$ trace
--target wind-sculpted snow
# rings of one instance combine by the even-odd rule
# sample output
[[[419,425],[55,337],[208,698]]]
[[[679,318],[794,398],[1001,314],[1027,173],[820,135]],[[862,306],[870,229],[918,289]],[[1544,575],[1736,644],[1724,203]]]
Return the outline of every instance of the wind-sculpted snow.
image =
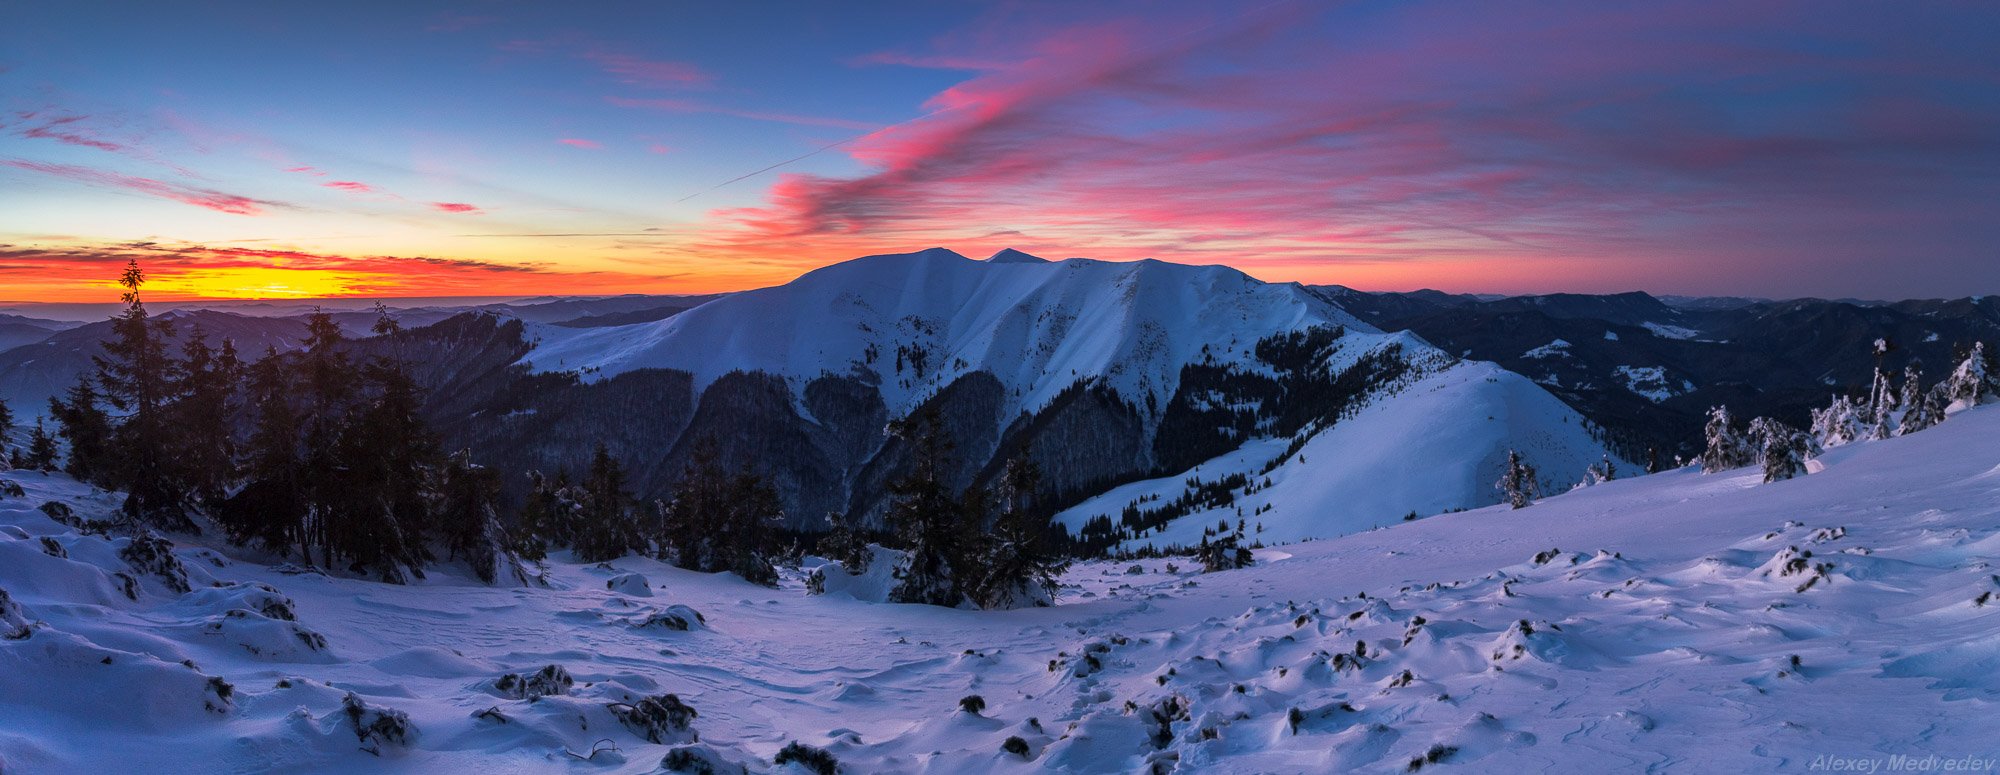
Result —
[[[216,546],[204,537],[167,535],[191,589],[185,593],[120,556],[130,536],[85,534],[38,508],[62,500],[83,520],[109,517],[115,501],[58,475],[3,472],[25,490],[0,507],[0,767],[9,773],[112,771],[346,771],[829,772],[1393,772],[1808,772],[1817,757],[1999,757],[1994,634],[2000,626],[2000,408],[1975,408],[1920,434],[1832,449],[1807,476],[1766,485],[1753,469],[1705,475],[1690,469],[1587,487],[1513,511],[1503,507],[1432,516],[1346,537],[1266,548],[1251,568],[1198,575],[1187,557],[1078,565],[1067,576],[1057,607],[989,612],[868,603],[851,594],[808,595],[796,570],[775,590],[628,557],[605,565],[552,561],[548,587],[490,587],[442,572],[412,587],[277,570],[277,559]],[[647,623],[678,616],[686,629]]]

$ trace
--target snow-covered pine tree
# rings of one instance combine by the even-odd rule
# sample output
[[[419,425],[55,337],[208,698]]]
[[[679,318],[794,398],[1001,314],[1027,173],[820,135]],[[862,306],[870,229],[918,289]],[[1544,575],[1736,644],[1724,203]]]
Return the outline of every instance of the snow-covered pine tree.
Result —
[[[1711,408],[1705,430],[1706,446],[1700,458],[1705,474],[1749,466],[1757,462],[1757,450],[1736,426],[1725,405]]]
[[[1811,453],[1809,436],[1773,418],[1758,417],[1750,424],[1748,436],[1758,451],[1758,457],[1763,469],[1765,482],[1773,482],[1792,478],[1805,473],[1805,462]]]
[[[1812,411],[1811,434],[1821,448],[1837,447],[1865,437],[1867,426],[1864,422],[1862,409],[1851,397],[1836,394],[1827,407]]]
[[[975,599],[982,608],[1013,608],[1028,605],[1043,606],[1053,602],[1058,576],[1068,565],[1046,541],[1048,521],[1032,508],[1035,492],[1041,479],[1039,467],[1027,458],[1012,458],[1006,464],[994,488],[993,499],[997,506],[997,516],[981,567],[983,575],[975,591]]]
[[[1887,438],[1893,435],[1897,419],[1896,415],[1901,406],[1900,393],[1893,386],[1889,377],[1878,365],[1873,374],[1865,423],[1865,438],[1872,440]]]
[[[1995,389],[1993,377],[1989,373],[1983,343],[1975,341],[1966,357],[1951,374],[1935,389],[1947,412],[1953,412],[1993,400]]]
[[[4,446],[7,438],[11,432],[15,421],[11,409],[4,400],[0,400],[0,446]]]
[[[1524,461],[1518,451],[1509,449],[1506,467],[1501,478],[1495,483],[1495,487],[1502,493],[1503,500],[1515,509],[1526,508],[1539,496],[1539,487],[1534,466]]]
[[[1617,473],[1615,464],[1606,454],[1600,462],[1588,465],[1584,474],[1575,487],[1579,488],[1592,486],[1617,479]]]
[[[1912,361],[1905,369],[1901,400],[1904,408],[1896,433],[1904,435],[1929,428],[1942,420],[1942,409],[1930,393],[1922,389],[1922,372],[1920,363]]]

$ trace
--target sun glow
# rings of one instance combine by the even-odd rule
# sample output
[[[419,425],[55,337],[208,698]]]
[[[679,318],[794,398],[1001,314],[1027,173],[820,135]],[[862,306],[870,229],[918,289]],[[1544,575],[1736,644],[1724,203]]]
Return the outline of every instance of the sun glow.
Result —
[[[252,299],[320,298],[372,293],[401,285],[394,276],[369,273],[270,267],[222,267],[153,275],[148,288],[149,294],[175,298]]]

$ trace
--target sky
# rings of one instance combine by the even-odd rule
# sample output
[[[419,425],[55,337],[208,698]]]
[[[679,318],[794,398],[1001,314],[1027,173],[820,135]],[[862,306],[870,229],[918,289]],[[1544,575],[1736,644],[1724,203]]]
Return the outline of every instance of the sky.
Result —
[[[2000,4],[1973,2],[1145,2],[104,3],[0,3],[0,301],[109,301],[126,260],[148,269],[148,298],[705,293],[771,285],[845,258],[944,246],[977,258],[1009,246],[1045,256],[1229,264],[1263,280],[1493,293],[1628,291],[1778,297],[1943,297],[2000,292]]]

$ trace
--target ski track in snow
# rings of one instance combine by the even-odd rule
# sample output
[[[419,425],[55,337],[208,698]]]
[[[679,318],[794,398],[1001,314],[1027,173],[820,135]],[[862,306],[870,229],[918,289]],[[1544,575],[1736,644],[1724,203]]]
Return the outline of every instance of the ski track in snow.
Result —
[[[1993,559],[2000,550],[2000,408],[1981,408],[1919,434],[1830,450],[1812,476],[1766,485],[1750,469],[1708,476],[1689,469],[1584,488],[1517,511],[1494,507],[1263,551],[1254,568],[1206,575],[1166,571],[1169,559],[1075,567],[1056,608],[985,612],[865,603],[839,595],[807,596],[795,571],[775,590],[628,557],[604,567],[551,562],[552,589],[483,587],[444,567],[412,587],[275,571],[261,559],[201,537],[174,536],[193,591],[176,595],[118,558],[119,540],[80,535],[34,508],[48,499],[69,502],[81,516],[104,516],[114,502],[63,477],[4,471],[28,496],[0,499],[0,582],[20,611],[0,610],[0,634],[29,621],[27,638],[0,641],[0,767],[7,771],[654,772],[673,745],[649,743],[613,718],[607,703],[672,692],[700,712],[691,725],[710,754],[768,772],[772,755],[792,739],[832,751],[847,772],[1131,772],[1157,762],[1177,772],[1402,771],[1437,745],[1445,772],[1574,772],[1579,771],[1806,772],[1815,756],[2000,756],[2000,599]],[[404,711],[417,730],[407,745],[364,752],[340,704],[350,691],[372,708]],[[528,702],[495,690],[496,677],[562,664],[576,679],[568,693]],[[685,631],[632,625],[675,604],[704,614]],[[606,589],[624,571],[649,579],[646,597]],[[138,601],[117,591],[116,571],[139,577]],[[957,710],[958,698],[977,692],[987,703],[979,716]],[[1023,737],[1033,761],[1000,750],[1008,736]],[[325,636],[324,652],[306,647],[295,627]],[[223,699],[208,677],[234,685]]]

